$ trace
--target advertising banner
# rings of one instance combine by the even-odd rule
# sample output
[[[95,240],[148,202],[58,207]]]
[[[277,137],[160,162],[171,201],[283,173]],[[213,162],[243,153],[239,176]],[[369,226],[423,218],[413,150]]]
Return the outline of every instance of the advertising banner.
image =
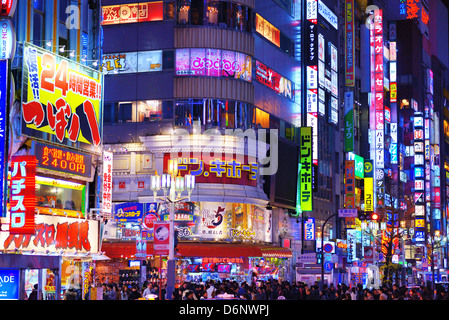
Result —
[[[349,152],[354,151],[354,113],[353,102],[354,104],[353,96],[353,92],[348,90],[345,94],[345,119],[344,117],[345,124],[344,147],[344,152]]]
[[[176,75],[181,76],[187,76],[191,75],[198,76],[229,77],[250,82],[252,81],[252,60],[250,56],[239,52],[217,49],[193,48],[188,48],[184,49],[176,49]]]
[[[125,52],[126,53],[113,53],[103,54],[102,59],[102,64],[100,70],[105,74],[118,74],[129,73],[162,71],[162,50],[155,50],[153,51]]]
[[[350,209],[355,208],[355,165],[354,160],[345,160],[345,208]]]
[[[19,286],[20,280],[19,269],[0,269],[1,288],[0,293],[0,300],[19,300]]]
[[[8,97],[8,83],[9,79],[8,74],[8,60],[0,60],[0,178],[1,176],[0,185],[0,217],[6,216],[6,200],[7,188],[6,180],[7,174],[7,161],[8,157],[7,150],[8,142],[6,139],[6,133],[8,129],[6,120],[8,116],[8,111],[7,107],[8,103],[7,99]]]
[[[158,1],[156,2],[147,2],[127,4],[120,4],[108,6],[102,6],[102,19],[101,24],[104,25],[141,22],[156,21],[163,20],[163,1]]]
[[[256,12],[256,22],[255,20],[256,31],[260,34],[266,39],[277,46],[278,47],[280,47],[280,31],[270,23],[258,14]]]
[[[301,127],[300,130],[300,193],[300,202],[302,211],[312,211],[312,127]]]
[[[102,135],[102,73],[25,42],[23,52],[22,106],[22,135],[49,141],[66,146],[98,153],[101,149]]]
[[[111,214],[112,212],[112,179],[113,157],[113,153],[111,152],[103,151],[103,181],[102,204],[102,210],[104,213]]]
[[[315,218],[311,217],[306,221],[304,223],[304,240],[309,241],[314,241],[315,239]]]
[[[38,168],[53,171],[89,178],[91,177],[92,155],[73,151],[67,149],[35,142],[35,155],[38,162]]]
[[[35,156],[13,156],[11,159],[11,176],[10,183],[11,187],[10,198],[10,223],[9,232],[12,234],[34,234],[35,230],[35,215],[34,211],[35,203],[35,194],[36,164],[36,160]]]
[[[293,93],[291,81],[269,68],[267,66],[256,60],[256,67],[255,76],[257,81],[261,83],[275,91],[279,94],[287,98],[293,99],[292,93]]]
[[[169,255],[169,250],[170,228],[170,222],[158,221],[154,223],[154,234],[153,245],[154,255],[159,255],[164,256]]]
[[[190,158],[178,158],[178,171],[181,176],[188,174],[195,175],[195,183],[209,183],[232,184],[246,185],[256,187],[259,174],[259,165],[255,158],[245,156],[245,161],[239,161],[239,159],[226,159],[226,155],[224,154],[219,157],[214,157],[209,155],[203,154],[196,157],[192,152]],[[168,170],[168,163],[171,158],[171,154],[167,153],[164,156],[164,170]]]
[[[16,35],[13,23],[10,19],[2,19],[0,22],[1,29],[0,48],[0,59],[13,59],[15,54],[16,46]]]
[[[117,204],[115,205],[115,209],[114,220],[120,222],[135,222],[142,221],[144,212],[144,203],[134,202],[126,202],[128,203]]]
[[[355,75],[354,58],[355,48],[354,17],[354,0],[345,0],[345,62],[345,82],[346,86],[353,87],[355,84]]]

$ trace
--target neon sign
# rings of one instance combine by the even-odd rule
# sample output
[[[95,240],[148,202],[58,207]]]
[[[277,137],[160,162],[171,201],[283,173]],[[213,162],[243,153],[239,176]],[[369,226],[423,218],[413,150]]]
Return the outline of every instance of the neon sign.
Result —
[[[162,0],[157,2],[153,2],[139,3],[118,5],[104,6],[102,8],[102,19],[101,24],[104,25],[116,24],[129,23],[141,22],[154,21],[158,21],[163,20],[163,4]]]
[[[38,161],[38,167],[55,171],[72,174],[85,177],[90,177],[91,173],[91,163],[92,159],[91,155],[71,151],[57,147],[36,143],[35,146],[35,154]]]

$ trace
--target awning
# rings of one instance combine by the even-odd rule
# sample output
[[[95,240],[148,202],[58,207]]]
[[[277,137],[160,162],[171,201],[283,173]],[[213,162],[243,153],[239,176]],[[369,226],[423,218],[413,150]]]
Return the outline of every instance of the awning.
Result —
[[[293,254],[289,248],[285,248],[263,245],[240,244],[226,243],[196,243],[179,243],[177,257],[244,257],[291,258]],[[109,258],[134,258],[136,251],[136,243],[131,241],[127,242],[103,242],[101,249]],[[147,255],[153,255],[153,246],[152,242],[147,242]]]

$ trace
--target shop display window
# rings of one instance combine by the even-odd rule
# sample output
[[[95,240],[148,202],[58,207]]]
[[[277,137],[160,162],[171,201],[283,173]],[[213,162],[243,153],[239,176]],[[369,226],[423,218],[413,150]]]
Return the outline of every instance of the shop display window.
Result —
[[[62,180],[40,177],[36,177],[36,206],[40,213],[44,213],[52,214],[53,211],[58,214],[58,210],[54,210],[50,213],[51,209],[59,209],[61,210],[60,214],[64,215],[64,211],[75,211],[69,216],[76,216],[80,213],[85,214],[85,185]]]

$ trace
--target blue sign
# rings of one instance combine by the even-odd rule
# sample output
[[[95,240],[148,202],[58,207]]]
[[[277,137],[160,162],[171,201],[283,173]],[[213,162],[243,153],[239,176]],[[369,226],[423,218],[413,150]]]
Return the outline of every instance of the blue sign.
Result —
[[[333,263],[329,261],[325,261],[324,264],[324,269],[327,271],[331,271],[333,268],[334,263],[333,265]]]
[[[312,241],[315,240],[315,218],[308,218],[308,219],[304,224],[304,240],[308,240]]]
[[[115,205],[115,211],[114,220],[120,222],[138,222],[142,221],[143,216],[144,212],[144,205],[143,203],[133,202],[126,202],[128,203],[124,203]]]
[[[6,134],[7,130],[6,125],[6,120],[9,115],[7,113],[7,101],[8,93],[7,95],[8,81],[8,60],[0,60],[0,173],[1,177],[0,190],[0,217],[5,217],[6,215],[5,186],[6,182],[5,176],[5,172],[7,157],[7,147]]]
[[[19,269],[0,269],[0,300],[19,300]]]

